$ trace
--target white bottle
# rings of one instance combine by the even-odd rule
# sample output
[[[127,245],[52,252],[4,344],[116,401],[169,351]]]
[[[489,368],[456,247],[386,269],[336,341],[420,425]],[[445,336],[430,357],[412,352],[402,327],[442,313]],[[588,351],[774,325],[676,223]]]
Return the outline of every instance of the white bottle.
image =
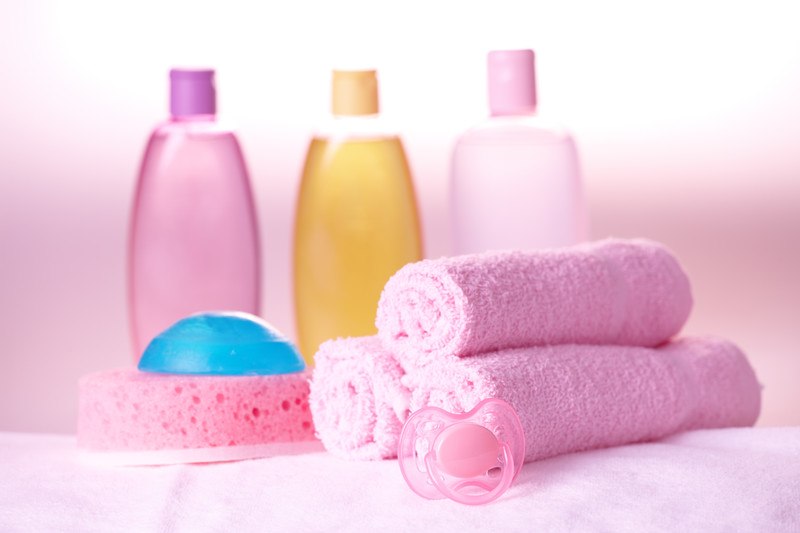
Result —
[[[587,220],[575,143],[567,132],[535,117],[536,103],[534,55],[532,50],[490,51],[488,58],[489,98],[491,118],[466,132],[456,144],[452,160],[451,187],[452,225],[454,253],[462,254],[501,249],[539,249],[572,245],[585,239],[587,231]]]

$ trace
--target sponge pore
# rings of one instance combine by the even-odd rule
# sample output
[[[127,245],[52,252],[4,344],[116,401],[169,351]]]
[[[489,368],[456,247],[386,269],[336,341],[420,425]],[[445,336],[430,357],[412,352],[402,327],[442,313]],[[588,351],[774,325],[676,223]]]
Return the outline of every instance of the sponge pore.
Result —
[[[229,460],[268,455],[269,444],[314,441],[314,429],[308,405],[308,376],[306,372],[276,375],[234,376],[209,376],[143,373],[130,368],[88,374],[79,381],[78,447],[89,452],[104,452],[117,459],[108,462],[126,464],[157,464],[175,462],[199,462]]]

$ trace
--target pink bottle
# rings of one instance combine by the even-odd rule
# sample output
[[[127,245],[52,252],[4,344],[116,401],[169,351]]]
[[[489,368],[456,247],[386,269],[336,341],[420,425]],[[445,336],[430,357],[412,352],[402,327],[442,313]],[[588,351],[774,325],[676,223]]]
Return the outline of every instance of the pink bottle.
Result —
[[[491,119],[465,133],[456,144],[452,158],[451,195],[453,243],[456,255],[496,249],[530,249],[556,247],[574,244],[585,238],[587,217],[582,193],[579,164],[575,145],[569,134],[535,116],[537,102],[533,51],[529,50],[491,51],[488,57],[489,99]]]
[[[129,245],[128,286],[134,356],[137,360],[152,338],[178,320],[194,312],[234,310],[258,314],[260,293],[259,246],[254,205],[248,175],[239,144],[233,132],[222,127],[216,122],[216,99],[213,70],[171,70],[170,119],[154,129],[144,156],[133,208]]]

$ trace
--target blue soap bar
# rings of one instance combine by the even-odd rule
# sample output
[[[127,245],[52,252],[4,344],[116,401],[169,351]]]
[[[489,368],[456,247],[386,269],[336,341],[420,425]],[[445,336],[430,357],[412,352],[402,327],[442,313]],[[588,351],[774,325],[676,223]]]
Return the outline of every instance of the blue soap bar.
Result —
[[[144,351],[138,366],[141,371],[159,373],[215,375],[273,375],[299,372],[305,370],[305,363],[294,346],[279,331],[263,320],[253,315],[240,312],[209,312],[192,315],[179,321],[153,339]]]

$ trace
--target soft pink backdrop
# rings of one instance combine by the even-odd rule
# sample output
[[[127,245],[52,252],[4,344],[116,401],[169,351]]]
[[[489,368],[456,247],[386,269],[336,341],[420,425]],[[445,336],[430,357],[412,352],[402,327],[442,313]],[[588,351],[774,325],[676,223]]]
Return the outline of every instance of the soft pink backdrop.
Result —
[[[429,257],[448,253],[447,178],[449,151],[458,132],[484,115],[484,54],[490,48],[535,47],[542,110],[571,126],[581,149],[594,236],[645,236],[665,242],[677,253],[693,280],[696,304],[687,332],[720,334],[736,341],[747,351],[765,388],[761,425],[800,424],[800,281],[800,39],[791,2],[665,3],[655,9],[636,2],[490,2],[469,9],[460,2],[326,3],[70,2],[11,2],[0,3],[0,362],[0,430],[73,432],[78,378],[83,373],[130,363],[124,293],[124,259],[127,219],[137,166],[150,127],[166,113],[166,71],[173,65],[217,66],[221,114],[238,127],[256,191],[264,249],[264,317],[292,335],[289,255],[294,198],[308,136],[327,109],[330,66],[376,65],[380,70],[383,109],[403,133],[415,175]]]

